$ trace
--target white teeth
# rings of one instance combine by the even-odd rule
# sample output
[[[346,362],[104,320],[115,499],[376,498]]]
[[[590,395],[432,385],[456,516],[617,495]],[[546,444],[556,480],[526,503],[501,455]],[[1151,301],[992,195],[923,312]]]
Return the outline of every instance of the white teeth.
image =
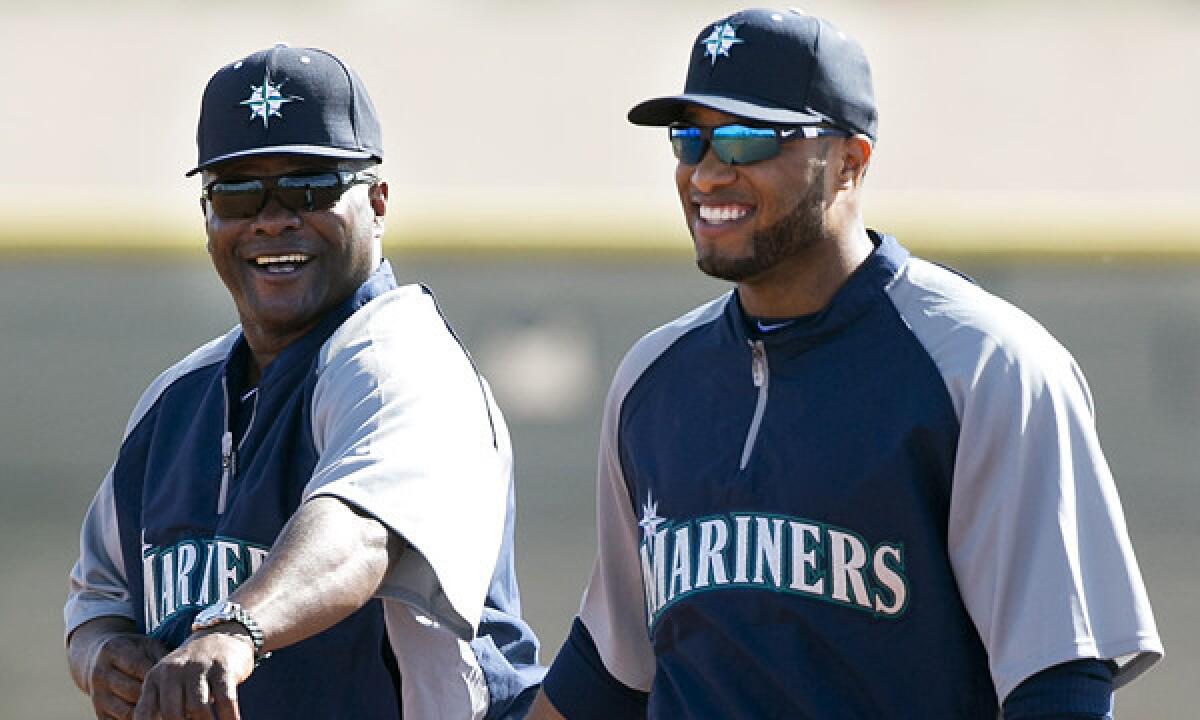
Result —
[[[719,224],[738,220],[748,214],[749,210],[743,206],[732,206],[728,205],[722,206],[700,205],[698,212],[701,219],[706,222],[712,224]]]
[[[298,264],[306,262],[310,259],[310,256],[303,254],[287,254],[289,255],[269,256],[263,256],[255,258],[254,261],[258,266],[263,267],[275,264]]]

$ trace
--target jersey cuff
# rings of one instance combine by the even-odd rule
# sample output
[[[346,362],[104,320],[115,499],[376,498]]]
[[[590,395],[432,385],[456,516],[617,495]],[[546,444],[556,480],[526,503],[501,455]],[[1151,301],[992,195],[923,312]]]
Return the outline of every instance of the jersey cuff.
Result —
[[[117,617],[124,618],[136,623],[137,617],[129,603],[116,600],[94,599],[86,599],[81,596],[70,597],[64,610],[65,621],[64,646],[68,646],[72,633],[86,622],[102,617]]]
[[[1113,687],[1113,664],[1097,659],[1079,659],[1048,668],[1024,680],[1003,702],[1003,720],[1042,720],[1059,719],[1082,720],[1111,720]]]
[[[577,616],[573,622],[570,632],[547,674],[543,683],[543,690],[554,707],[568,720],[613,720],[623,718],[645,719],[648,694],[628,687],[613,677],[605,667],[589,631]]]

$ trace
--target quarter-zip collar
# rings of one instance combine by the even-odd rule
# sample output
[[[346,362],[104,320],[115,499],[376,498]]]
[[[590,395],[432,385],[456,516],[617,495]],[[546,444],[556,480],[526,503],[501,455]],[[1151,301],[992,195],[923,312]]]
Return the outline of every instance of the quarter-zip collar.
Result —
[[[875,249],[851,275],[825,308],[816,313],[800,317],[788,326],[768,333],[752,331],[735,289],[726,307],[725,320],[727,329],[736,335],[742,345],[759,340],[772,352],[799,353],[822,343],[829,337],[839,332],[886,298],[885,290],[899,273],[910,255],[893,237],[868,230]]]

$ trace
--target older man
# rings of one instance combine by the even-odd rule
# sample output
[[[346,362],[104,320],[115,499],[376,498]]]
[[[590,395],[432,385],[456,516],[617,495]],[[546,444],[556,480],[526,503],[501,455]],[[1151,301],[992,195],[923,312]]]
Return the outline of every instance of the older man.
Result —
[[[398,286],[380,249],[389,192],[376,167],[383,157],[380,127],[365,88],[356,74],[327,52],[279,45],[218,69],[204,92],[198,132],[199,171],[209,255],[235,306],[241,324],[164,372],[143,395],[127,426],[115,463],[88,511],[65,612],[70,670],[101,718],[520,718],[539,679],[536,638],[522,621],[512,557],[513,494],[509,437],[489,390],[423,286]]]
[[[1097,441],[1089,390],[1070,355],[1037,322],[953,272],[911,256],[893,237],[865,228],[861,213],[863,184],[877,135],[876,111],[866,57],[856,42],[824,20],[794,10],[742,11],[705,26],[693,44],[685,94],[645,101],[628,115],[634,124],[666,126],[678,162],[675,178],[700,270],[736,284],[735,290],[647,335],[629,353],[615,376],[604,417],[598,479],[598,555],[577,621],[551,669],[531,718],[605,718],[997,718],[1102,718],[1108,715],[1113,687],[1133,679],[1163,652],[1109,472]]]

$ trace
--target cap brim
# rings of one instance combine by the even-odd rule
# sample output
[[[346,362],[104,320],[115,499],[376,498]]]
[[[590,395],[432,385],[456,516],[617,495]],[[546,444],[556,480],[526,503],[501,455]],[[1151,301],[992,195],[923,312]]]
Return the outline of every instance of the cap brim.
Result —
[[[708,108],[746,119],[778,124],[800,124],[825,122],[826,118],[814,113],[803,113],[788,109],[764,106],[751,102],[723,96],[699,94],[683,94],[674,96],[655,98],[640,103],[630,110],[627,117],[631,123],[644,126],[667,126],[682,119],[684,108],[693,105]]]
[[[307,145],[279,145],[258,147],[226,154],[208,160],[187,172],[184,177],[189,177],[222,162],[247,157],[262,155],[283,155],[310,156],[337,159],[360,160],[373,159],[382,163],[382,158],[366,151]]]

